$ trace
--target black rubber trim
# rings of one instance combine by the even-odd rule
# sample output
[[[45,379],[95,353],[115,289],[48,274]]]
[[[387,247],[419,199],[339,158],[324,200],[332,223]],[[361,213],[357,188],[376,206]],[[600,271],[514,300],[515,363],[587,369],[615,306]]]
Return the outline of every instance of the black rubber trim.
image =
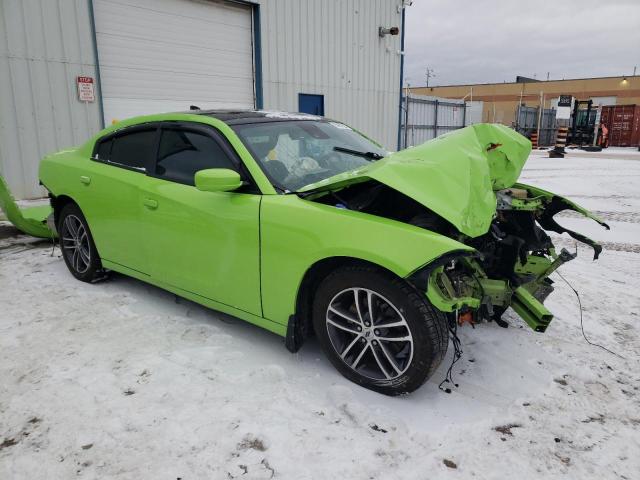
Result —
[[[302,326],[295,315],[291,315],[289,318],[285,339],[285,346],[291,353],[295,353],[299,351],[301,347],[304,342],[304,334]]]

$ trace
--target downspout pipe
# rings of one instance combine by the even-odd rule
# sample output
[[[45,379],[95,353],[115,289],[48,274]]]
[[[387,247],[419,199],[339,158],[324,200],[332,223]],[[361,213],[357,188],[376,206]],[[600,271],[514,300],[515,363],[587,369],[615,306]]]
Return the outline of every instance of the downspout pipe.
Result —
[[[401,24],[401,41],[400,68],[400,73],[399,96],[398,124],[397,133],[397,150],[400,150],[401,146],[402,117],[403,107],[402,108],[403,100],[403,96],[402,92],[404,80],[404,68],[405,46],[405,14],[406,6],[402,5]]]
[[[262,49],[260,4],[255,4],[252,9],[253,21],[254,59],[254,82],[255,104],[255,108],[259,110],[264,108],[262,60]]]
[[[93,0],[87,0],[91,31],[92,36],[93,50],[95,60],[96,74],[96,81],[98,92],[98,104],[101,129],[105,128],[104,108],[103,101],[103,93],[101,81],[100,66],[98,49],[94,10]]]

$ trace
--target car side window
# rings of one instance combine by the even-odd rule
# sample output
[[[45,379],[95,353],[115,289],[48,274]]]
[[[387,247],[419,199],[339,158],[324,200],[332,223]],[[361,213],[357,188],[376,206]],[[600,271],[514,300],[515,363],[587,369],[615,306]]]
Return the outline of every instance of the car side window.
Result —
[[[122,134],[113,138],[109,156],[107,162],[138,170],[144,171],[153,158],[157,131],[153,129]],[[98,156],[100,153],[100,148],[102,145],[98,148]]]
[[[194,185],[194,177],[196,172],[203,169],[220,168],[225,168],[238,171],[233,162],[214,138],[206,133],[176,128],[163,128],[161,135],[155,174],[161,178],[189,185]]]
[[[146,171],[146,168],[153,159],[156,146],[156,141],[157,129],[147,129],[143,130],[137,130],[134,132],[118,134],[97,142],[92,159],[111,164],[140,171]]]
[[[109,137],[109,139],[102,141],[98,144],[94,158],[101,161],[109,161],[111,150],[113,143],[113,139]]]

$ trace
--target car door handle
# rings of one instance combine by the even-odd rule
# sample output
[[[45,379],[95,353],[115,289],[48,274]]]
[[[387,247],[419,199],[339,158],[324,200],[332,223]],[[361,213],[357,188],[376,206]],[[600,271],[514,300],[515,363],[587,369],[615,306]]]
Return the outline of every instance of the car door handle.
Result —
[[[158,203],[156,200],[148,198],[145,198],[143,202],[146,207],[150,209],[155,209],[158,207]]]
[[[83,175],[84,176],[80,176],[80,182],[86,185],[89,185],[91,182],[91,178]]]

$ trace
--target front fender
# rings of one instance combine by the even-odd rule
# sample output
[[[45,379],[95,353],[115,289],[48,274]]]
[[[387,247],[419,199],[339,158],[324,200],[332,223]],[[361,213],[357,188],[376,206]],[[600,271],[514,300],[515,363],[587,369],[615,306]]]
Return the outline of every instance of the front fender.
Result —
[[[10,191],[9,187],[4,178],[0,174],[0,209],[5,213],[7,220],[23,233],[37,237],[46,238],[53,238],[57,235],[47,226],[46,221],[52,210],[49,205],[43,205],[21,208],[17,204]]]
[[[462,251],[475,252],[472,248],[447,237],[411,225],[381,217],[326,205],[302,199],[294,195],[263,196],[261,207],[261,276],[263,317],[285,325],[294,312],[298,289],[308,269],[318,262],[332,257],[348,257],[363,260],[380,266],[403,278],[407,277],[419,268],[451,251]]]
[[[513,186],[527,191],[531,197],[537,197],[543,199],[545,204],[543,210],[537,217],[538,223],[546,230],[552,231],[560,234],[567,233],[573,238],[592,247],[594,251],[594,261],[598,258],[602,250],[602,246],[597,242],[577,232],[565,228],[557,223],[553,217],[558,213],[565,210],[571,210],[593,220],[608,230],[611,228],[601,219],[593,213],[571,201],[559,195],[527,184],[518,183]]]

